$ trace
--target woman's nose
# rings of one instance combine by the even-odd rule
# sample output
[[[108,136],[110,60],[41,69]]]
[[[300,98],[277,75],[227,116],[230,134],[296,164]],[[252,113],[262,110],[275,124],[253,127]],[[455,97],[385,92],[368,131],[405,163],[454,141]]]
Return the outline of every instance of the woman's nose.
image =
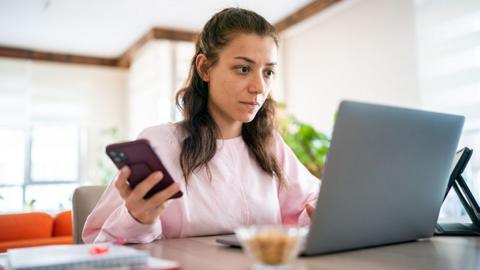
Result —
[[[256,74],[252,76],[249,87],[249,92],[259,94],[263,94],[265,91],[266,86],[265,81],[263,77],[263,74]]]

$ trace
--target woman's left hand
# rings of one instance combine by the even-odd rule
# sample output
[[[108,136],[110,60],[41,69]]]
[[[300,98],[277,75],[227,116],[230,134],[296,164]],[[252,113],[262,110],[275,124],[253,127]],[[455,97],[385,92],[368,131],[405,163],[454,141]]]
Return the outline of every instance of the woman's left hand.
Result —
[[[307,213],[310,218],[311,219],[315,210],[315,206],[314,208],[311,204],[306,203],[308,204],[305,204],[305,208],[307,212]]]

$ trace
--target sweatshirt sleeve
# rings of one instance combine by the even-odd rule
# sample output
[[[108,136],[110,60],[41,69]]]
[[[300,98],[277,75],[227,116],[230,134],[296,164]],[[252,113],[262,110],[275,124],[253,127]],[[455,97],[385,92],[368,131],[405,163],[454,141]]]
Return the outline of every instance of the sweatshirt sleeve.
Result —
[[[85,243],[104,242],[114,242],[118,240],[124,241],[127,243],[147,243],[161,237],[162,233],[160,218],[153,224],[149,225],[140,223],[133,218],[129,213],[118,191],[115,187],[114,182],[112,181],[87,219],[84,226],[82,237]]]
[[[283,224],[291,224],[301,226],[305,226],[310,223],[310,219],[305,209],[305,204],[309,203],[314,207],[317,200],[321,184],[321,180],[311,174],[302,163],[298,160],[293,152],[277,132],[274,134],[278,160],[286,178],[287,182],[286,186],[280,185],[279,190],[279,197],[281,216]]]
[[[82,234],[82,238],[85,243],[102,242],[114,242],[118,240],[124,241],[127,243],[147,243],[162,237],[162,227],[160,218],[153,224],[144,224],[140,223],[133,218],[128,211],[123,200],[115,186],[113,179],[86,220]],[[145,129],[138,137],[148,139]]]

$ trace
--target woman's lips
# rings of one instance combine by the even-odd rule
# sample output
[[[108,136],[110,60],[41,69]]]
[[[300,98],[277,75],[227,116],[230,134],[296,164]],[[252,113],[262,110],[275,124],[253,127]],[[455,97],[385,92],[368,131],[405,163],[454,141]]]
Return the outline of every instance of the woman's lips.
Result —
[[[246,106],[249,110],[250,111],[252,111],[256,109],[259,105],[259,103],[257,102],[243,102],[241,101],[240,103]]]

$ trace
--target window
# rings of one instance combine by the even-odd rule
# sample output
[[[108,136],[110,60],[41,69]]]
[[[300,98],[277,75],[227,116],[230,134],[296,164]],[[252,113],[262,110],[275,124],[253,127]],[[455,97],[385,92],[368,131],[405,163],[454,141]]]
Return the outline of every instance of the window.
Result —
[[[21,186],[2,186],[4,187],[0,187],[0,212],[14,212],[21,211],[23,208],[23,190]]]
[[[31,178],[32,182],[70,181],[77,181],[79,172],[78,163],[79,165],[79,130],[74,126],[44,125],[34,125],[32,133],[31,160]]]
[[[27,130],[6,127],[0,128],[0,148],[2,152],[0,159],[0,212],[15,212],[26,210],[56,211],[70,208],[72,192],[79,182],[80,138],[80,130],[77,126],[57,124],[36,124],[31,129]]]
[[[25,166],[25,146],[26,140],[24,131],[16,128],[0,127],[0,147],[1,151],[0,160],[0,183],[7,185],[18,185],[23,183]]]
[[[51,210],[62,209],[70,209],[73,190],[79,185],[75,184],[32,184],[26,186],[25,191],[25,195],[26,207],[28,208],[33,201],[35,209]],[[55,196],[51,196],[51,194],[55,194]]]
[[[69,200],[75,186],[82,184],[104,184],[110,181],[116,169],[105,154],[104,149],[106,144],[125,138],[127,112],[126,103],[128,73],[124,70],[89,66],[77,66],[16,59],[0,58],[0,212],[9,212],[31,210],[32,204],[34,210],[53,212],[70,208]]]
[[[473,149],[473,155],[464,173],[464,177],[477,200],[480,200],[480,34],[480,1],[456,0],[437,1],[433,0],[415,0],[419,75],[419,79],[423,105],[426,109],[464,115],[466,120],[459,148],[466,146]],[[466,214],[454,192],[450,192],[441,211],[441,216],[457,216]]]

